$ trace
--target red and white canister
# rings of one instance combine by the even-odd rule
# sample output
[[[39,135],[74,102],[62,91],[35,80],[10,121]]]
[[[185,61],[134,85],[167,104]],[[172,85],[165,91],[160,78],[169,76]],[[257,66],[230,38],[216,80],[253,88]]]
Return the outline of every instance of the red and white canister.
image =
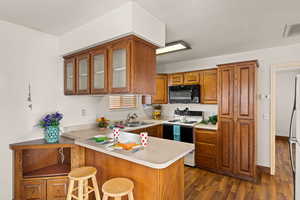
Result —
[[[119,140],[120,134],[120,129],[118,128],[114,128],[113,131],[113,135],[114,141],[118,142],[117,141]]]
[[[146,147],[148,144],[148,133],[146,132],[141,132],[140,135],[140,140],[143,147]]]

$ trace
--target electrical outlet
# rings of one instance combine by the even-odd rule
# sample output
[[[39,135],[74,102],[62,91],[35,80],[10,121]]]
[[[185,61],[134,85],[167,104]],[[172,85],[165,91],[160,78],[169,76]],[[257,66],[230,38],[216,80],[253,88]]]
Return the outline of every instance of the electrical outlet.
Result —
[[[82,117],[86,116],[87,112],[86,114],[86,109],[82,108],[84,109],[81,109],[81,116],[84,116]]]

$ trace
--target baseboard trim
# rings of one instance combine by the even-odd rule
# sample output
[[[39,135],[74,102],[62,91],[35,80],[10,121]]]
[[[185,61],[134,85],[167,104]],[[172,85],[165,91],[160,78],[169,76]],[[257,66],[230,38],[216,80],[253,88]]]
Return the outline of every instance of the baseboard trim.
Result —
[[[289,140],[289,137],[285,136],[276,136],[276,140],[280,140],[287,141]]]
[[[263,166],[257,165],[257,167],[258,171],[263,173],[270,174],[270,167]]]

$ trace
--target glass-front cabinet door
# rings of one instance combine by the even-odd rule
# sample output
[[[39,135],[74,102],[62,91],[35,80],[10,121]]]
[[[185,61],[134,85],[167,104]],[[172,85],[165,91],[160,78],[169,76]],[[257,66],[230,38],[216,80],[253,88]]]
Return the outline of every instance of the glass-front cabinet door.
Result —
[[[129,92],[129,81],[130,53],[130,42],[128,41],[124,41],[111,46],[109,55],[110,61],[110,73],[109,80],[110,92],[113,93],[124,93]]]
[[[76,60],[77,60],[77,65],[76,63],[77,71],[77,94],[89,94],[90,92],[90,69],[89,54],[83,54],[79,56],[78,56]]]
[[[107,93],[108,89],[107,78],[108,69],[107,62],[107,49],[105,48],[101,48],[103,49],[98,49],[91,52],[91,93],[94,94],[103,94]]]
[[[65,59],[64,66],[64,91],[65,95],[74,95],[76,92],[76,77],[75,62],[75,58],[71,58],[69,59]]]

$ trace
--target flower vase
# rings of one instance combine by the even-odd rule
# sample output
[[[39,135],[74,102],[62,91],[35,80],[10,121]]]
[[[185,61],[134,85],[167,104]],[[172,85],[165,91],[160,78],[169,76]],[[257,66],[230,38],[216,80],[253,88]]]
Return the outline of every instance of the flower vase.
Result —
[[[60,130],[58,126],[49,126],[44,129],[45,139],[47,143],[55,143],[59,141],[59,138]]]

